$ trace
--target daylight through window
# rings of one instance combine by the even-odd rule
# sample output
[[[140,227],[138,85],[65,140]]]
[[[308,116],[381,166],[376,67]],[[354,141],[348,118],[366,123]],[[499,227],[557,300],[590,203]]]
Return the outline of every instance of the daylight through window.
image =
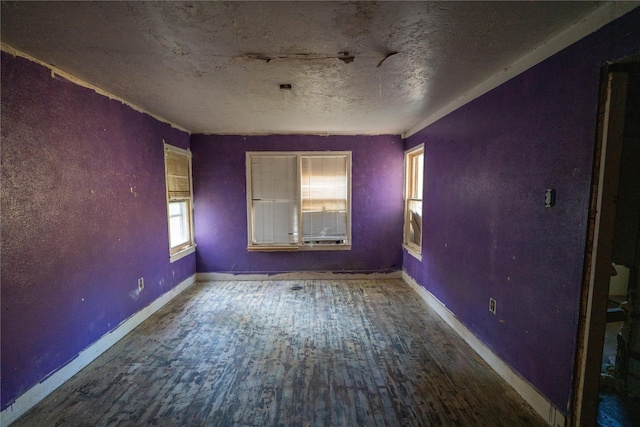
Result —
[[[350,249],[350,198],[351,152],[280,152],[276,153],[250,152],[247,156],[247,169],[249,250],[313,250]]]
[[[168,218],[170,254],[172,261],[194,251],[195,245],[193,234],[193,223],[192,206],[193,200],[191,178],[191,152],[166,144],[164,144]]]
[[[422,237],[423,181],[424,171],[424,146],[421,145],[405,153],[405,184],[404,231],[404,245],[408,252],[417,257],[421,257]]]

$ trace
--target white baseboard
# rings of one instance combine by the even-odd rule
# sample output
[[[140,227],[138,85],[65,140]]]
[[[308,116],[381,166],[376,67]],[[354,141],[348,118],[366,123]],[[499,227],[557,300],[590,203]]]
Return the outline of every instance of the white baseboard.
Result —
[[[552,427],[565,427],[565,417],[552,403],[525,379],[481,341],[465,326],[460,322],[452,312],[433,295],[417,283],[417,282],[403,270],[402,277],[407,284],[416,291],[429,306],[472,347],[474,351],[514,389],[518,392],[523,399]]]
[[[12,423],[56,389],[85,367],[162,307],[195,282],[194,274],[169,291],[162,295],[146,307],[124,321],[112,331],[106,334],[93,344],[79,353],[77,357],[41,382],[37,384],[16,399],[13,403],[0,413],[0,426],[5,427]]]
[[[22,395],[12,404],[0,413],[0,422],[2,427],[6,427],[13,422],[103,353],[157,311],[196,281],[242,280],[326,280],[337,279],[341,280],[384,279],[403,278],[444,321],[450,326],[510,385],[553,427],[565,427],[565,418],[546,398],[507,364],[503,361],[466,328],[441,302],[403,271],[388,273],[357,274],[322,272],[302,272],[271,275],[263,274],[245,274],[237,275],[222,273],[198,273],[183,281],[177,286],[125,321],[82,352],[73,360],[40,383],[34,386]]]
[[[196,274],[197,281],[246,281],[285,280],[355,280],[378,279],[398,279],[403,277],[401,270],[388,273],[350,273],[328,272],[292,272],[276,274],[238,274],[209,272]]]

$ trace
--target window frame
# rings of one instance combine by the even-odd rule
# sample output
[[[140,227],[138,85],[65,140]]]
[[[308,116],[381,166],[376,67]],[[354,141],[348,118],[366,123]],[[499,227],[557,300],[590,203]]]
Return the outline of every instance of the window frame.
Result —
[[[170,263],[176,261],[194,252],[196,247],[194,231],[193,209],[192,155],[191,151],[168,144],[163,141],[163,151],[165,170],[165,188],[167,216],[168,239]],[[169,169],[167,159],[169,152],[187,157],[188,164],[189,194],[186,196],[171,196],[169,189]],[[171,219],[170,204],[176,202],[186,202],[187,219],[188,227],[188,240],[175,246],[171,247]]]
[[[411,255],[419,260],[423,259],[422,258],[423,225],[424,207],[423,203],[424,191],[424,142],[404,152],[404,187],[403,198],[404,210],[403,239],[403,246],[407,251]],[[410,241],[410,232],[411,218],[409,204],[418,200],[421,204],[420,231],[421,229],[420,244]],[[418,175],[414,167],[414,159],[422,155],[422,176]],[[411,198],[410,195],[416,186],[421,187],[422,191],[419,198]],[[418,184],[414,179],[418,179],[422,182]]]
[[[351,219],[352,203],[352,151],[248,151],[245,153],[247,216],[247,250],[252,251],[320,251],[351,250],[352,244]],[[344,243],[322,244],[304,243],[302,207],[302,158],[307,156],[316,157],[325,157],[346,156],[347,189],[346,196],[346,238]],[[252,156],[273,156],[277,157],[296,156],[296,178],[295,186],[297,217],[297,241],[290,244],[278,243],[274,244],[258,243],[253,243],[253,226],[254,222],[252,188]]]

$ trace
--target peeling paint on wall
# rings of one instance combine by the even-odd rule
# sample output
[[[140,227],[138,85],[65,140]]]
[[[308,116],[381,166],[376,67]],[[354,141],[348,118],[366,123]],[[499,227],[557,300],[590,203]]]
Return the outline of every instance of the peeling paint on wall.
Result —
[[[396,271],[400,269],[403,213],[402,191],[404,155],[401,138],[397,135],[365,136],[317,136],[303,135],[236,136],[192,135],[194,171],[194,194],[196,237],[198,243],[197,260],[197,272],[248,273],[262,273],[271,274],[295,271],[323,271],[365,273]],[[288,252],[247,252],[246,185],[245,151],[288,151],[352,151],[352,249],[348,251]]]
[[[3,411],[18,396],[59,369],[102,336],[195,272],[195,259],[192,255],[170,265],[164,177],[163,140],[185,148],[189,146],[189,135],[119,102],[67,80],[53,78],[49,69],[21,57],[2,52],[1,78],[2,124],[1,249],[2,253],[1,308],[1,394]],[[146,277],[148,286],[143,292],[133,291],[139,277]],[[162,281],[163,287],[152,284]]]
[[[640,45],[639,8],[634,11],[412,135],[406,141],[407,148],[425,143],[424,240],[422,262],[405,253],[402,268],[447,307],[452,313],[496,354],[517,371],[566,415],[571,395],[585,250],[592,164],[601,67],[605,62],[635,53]],[[551,187],[557,190],[558,197],[552,210],[544,207],[544,191]],[[499,321],[486,310],[486,300],[492,296],[499,304]]]

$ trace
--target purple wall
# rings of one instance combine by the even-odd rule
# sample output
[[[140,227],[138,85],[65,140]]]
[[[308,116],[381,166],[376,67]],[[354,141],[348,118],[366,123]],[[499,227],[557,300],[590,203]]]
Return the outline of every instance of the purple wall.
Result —
[[[407,139],[406,149],[425,141],[425,197],[423,262],[401,253],[403,144],[399,136],[192,136],[197,254],[169,264],[162,140],[186,148],[190,145],[189,135],[112,100],[60,78],[52,78],[49,70],[29,61],[2,53],[1,342],[2,409],[109,331],[195,272],[270,273],[294,271],[378,272],[403,268],[441,301],[484,342],[564,411],[570,397],[580,296],[599,77],[601,64],[638,51],[640,8]],[[349,251],[285,253],[248,253],[246,247],[245,151],[344,150],[353,151],[353,249]],[[549,210],[543,207],[544,188],[556,188],[557,205]],[[498,314],[494,316],[487,311],[489,296],[498,299]],[[137,277],[145,278],[145,290],[137,294]]]
[[[302,136],[298,135],[238,136],[193,135],[191,141],[194,161],[194,198],[198,272],[251,273],[272,273],[296,271],[381,272],[401,269],[402,218],[403,142],[399,136]],[[296,252],[247,252],[246,180],[245,151],[283,151],[287,150],[308,151],[333,150],[352,151],[352,251]]]
[[[637,52],[640,46],[640,8],[632,12],[408,138],[406,148],[425,142],[424,241],[422,263],[405,253],[403,269],[441,301],[476,335],[545,395],[562,411],[566,410],[571,394],[589,203],[592,160],[594,146],[600,70],[605,60],[612,60]],[[556,206],[544,208],[545,188],[556,189]],[[488,311],[489,297],[497,299],[497,316]]]
[[[24,59],[3,53],[1,74],[2,94],[1,281],[1,343],[2,409],[31,387],[64,365],[106,333],[195,272],[195,255],[169,264],[162,139],[185,148],[189,146],[189,135],[115,101],[60,78],[52,78],[50,70]],[[137,280],[144,276],[145,289],[137,294]]]

